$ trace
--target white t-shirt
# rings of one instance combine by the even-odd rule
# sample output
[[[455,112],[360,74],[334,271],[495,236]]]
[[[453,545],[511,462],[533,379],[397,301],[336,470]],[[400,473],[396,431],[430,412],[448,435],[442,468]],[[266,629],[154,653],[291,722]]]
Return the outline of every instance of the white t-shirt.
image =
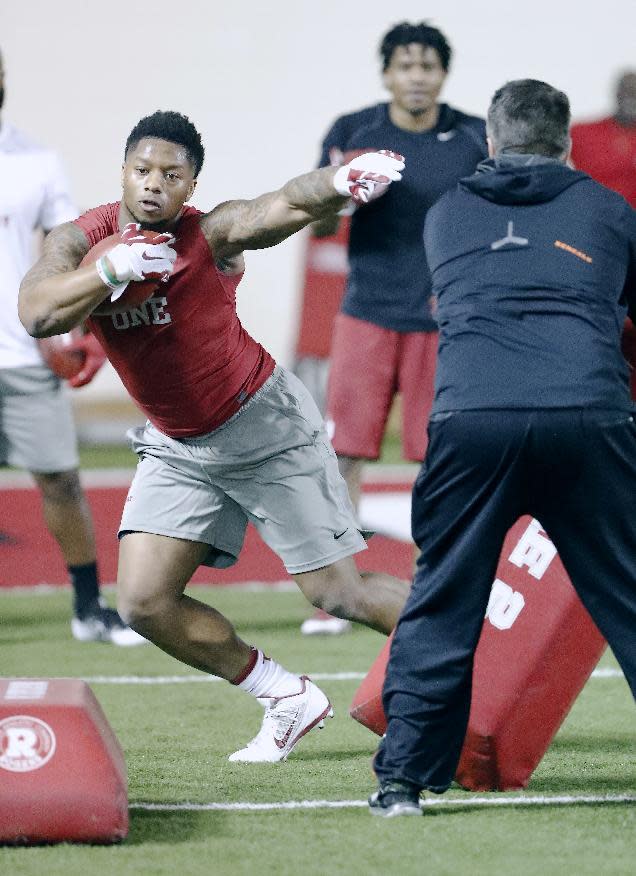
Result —
[[[15,368],[42,364],[36,341],[28,335],[19,320],[17,310],[19,284],[34,260],[33,246],[34,232],[38,229],[48,231],[59,224],[76,218],[78,213],[71,199],[65,174],[55,153],[38,145],[11,125],[3,123],[0,129],[0,368]]]

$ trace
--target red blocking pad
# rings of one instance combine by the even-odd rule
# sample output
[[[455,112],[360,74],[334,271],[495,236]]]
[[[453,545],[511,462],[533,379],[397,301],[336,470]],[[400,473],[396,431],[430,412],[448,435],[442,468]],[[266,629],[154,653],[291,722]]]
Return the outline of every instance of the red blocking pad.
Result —
[[[520,519],[507,535],[493,585],[483,628],[475,657],[472,702],[468,728],[456,776],[457,783],[471,790],[507,790],[525,787],[579,693],[599,660],[606,643],[573,589],[553,545],[536,520],[526,517]],[[382,708],[381,695],[390,648],[389,639],[355,694],[350,710],[351,716],[380,736],[386,731],[386,719]]]
[[[357,721],[379,736],[385,734],[387,723],[382,704],[382,693],[393,635],[390,635],[379,654],[356,691],[350,707],[350,715]]]
[[[20,679],[0,678],[0,842],[11,844],[53,843],[60,842],[111,843],[124,839],[128,832],[128,809],[126,769],[122,750],[93,692],[84,681],[73,679]]]

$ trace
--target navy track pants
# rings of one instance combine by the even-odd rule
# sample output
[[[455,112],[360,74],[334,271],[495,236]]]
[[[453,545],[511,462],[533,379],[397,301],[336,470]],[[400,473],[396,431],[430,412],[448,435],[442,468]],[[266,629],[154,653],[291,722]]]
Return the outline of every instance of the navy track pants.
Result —
[[[482,410],[433,415],[429,424],[429,449],[413,489],[412,534],[421,551],[412,589],[396,629],[382,697],[388,725],[373,766],[379,779],[403,779],[437,792],[447,789],[454,777],[467,727],[471,697],[473,660],[506,532],[525,513],[538,519],[554,544],[577,593],[612,648],[636,698],[636,423],[631,412],[588,409],[538,410]]]

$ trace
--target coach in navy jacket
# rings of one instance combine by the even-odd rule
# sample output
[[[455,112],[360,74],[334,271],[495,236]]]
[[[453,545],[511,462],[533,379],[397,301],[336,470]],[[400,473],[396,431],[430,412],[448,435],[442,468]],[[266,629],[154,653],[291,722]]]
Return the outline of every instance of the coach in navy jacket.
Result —
[[[370,806],[381,814],[415,814],[420,789],[444,791],[453,779],[467,727],[474,656],[505,534],[521,515],[536,516],[553,541],[576,590],[620,662],[632,691],[636,694],[636,425],[619,338],[626,314],[636,317],[636,213],[622,197],[568,166],[570,113],[567,97],[544,82],[521,80],[505,84],[494,96],[488,113],[489,159],[437,203],[428,214],[425,230],[426,255],[432,273],[440,335],[434,406],[429,428],[429,449],[413,491],[412,532],[421,552],[412,590],[394,637],[384,691],[388,728],[374,764],[381,785]]]

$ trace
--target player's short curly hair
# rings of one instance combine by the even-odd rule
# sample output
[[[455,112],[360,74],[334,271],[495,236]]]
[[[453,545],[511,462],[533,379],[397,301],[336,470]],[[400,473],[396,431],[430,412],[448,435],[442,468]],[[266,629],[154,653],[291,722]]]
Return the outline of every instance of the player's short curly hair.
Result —
[[[386,71],[391,62],[394,51],[399,46],[405,46],[416,42],[427,48],[432,48],[436,50],[439,56],[443,68],[446,73],[449,69],[452,52],[450,45],[442,32],[425,21],[414,23],[404,21],[397,24],[383,36],[379,49],[383,65],[382,71]]]
[[[162,139],[182,146],[186,151],[194,171],[194,177],[197,177],[203,164],[204,156],[204,149],[200,134],[188,117],[178,112],[158,110],[152,114],[141,119],[132,130],[127,139],[125,146],[125,155],[143,139],[148,137]]]

